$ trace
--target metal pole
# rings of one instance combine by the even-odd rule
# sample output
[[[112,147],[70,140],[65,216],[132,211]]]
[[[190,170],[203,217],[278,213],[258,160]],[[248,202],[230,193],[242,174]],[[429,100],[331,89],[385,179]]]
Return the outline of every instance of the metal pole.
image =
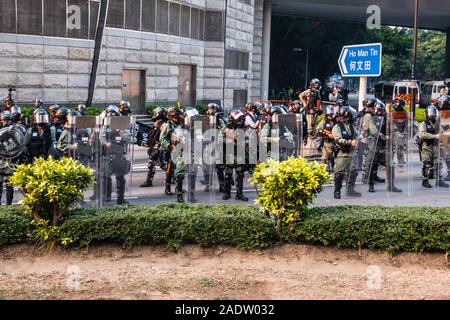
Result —
[[[270,59],[271,23],[272,9],[272,5],[270,0],[264,0],[263,15],[263,33],[262,56],[262,64],[261,87],[261,100],[268,100],[269,83],[270,71]]]
[[[367,86],[367,77],[360,77],[359,92],[358,107],[358,111],[362,110],[363,108],[363,102],[366,98]]]
[[[308,80],[309,64],[309,49],[306,49],[306,60],[305,77],[305,91],[308,87]]]
[[[91,72],[89,84],[88,94],[88,98],[86,104],[89,108],[92,104],[94,94],[98,64],[100,56],[101,45],[102,43],[103,33],[106,21],[107,9],[109,4],[109,0],[101,0],[100,6],[100,12],[98,24],[95,39],[95,43],[94,56],[93,56]]]
[[[414,27],[413,46],[413,56],[412,75],[412,80],[416,79],[416,70],[417,52],[417,48],[418,28],[418,24],[419,4],[419,0],[415,0],[415,4],[414,21]]]
[[[414,29],[413,50],[413,55],[412,76],[412,80],[416,80],[416,73],[417,51],[417,46],[418,30],[418,26],[419,4],[419,0],[415,0],[414,24]],[[411,96],[411,105],[410,107],[413,114],[413,117],[415,117],[416,99],[417,91],[415,91],[419,88],[413,86],[413,87],[410,88]]]

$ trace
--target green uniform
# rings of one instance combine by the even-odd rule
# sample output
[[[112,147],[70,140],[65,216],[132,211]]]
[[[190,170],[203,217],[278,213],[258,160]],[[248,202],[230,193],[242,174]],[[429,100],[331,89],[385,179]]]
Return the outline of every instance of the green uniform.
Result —
[[[348,173],[349,179],[347,186],[348,192],[350,193],[354,192],[354,188],[358,172],[355,167],[351,167],[354,148],[351,144],[353,140],[355,140],[357,136],[357,131],[353,124],[340,121],[333,127],[332,132],[336,144],[340,149],[335,160],[335,165],[334,169],[335,175],[334,181],[335,185],[335,198],[338,192],[340,198],[340,190],[342,187],[342,183],[346,174]]]
[[[439,164],[439,141],[436,136],[439,132],[439,126],[429,121],[430,120],[426,120],[419,125],[419,138],[421,141],[421,152],[420,150],[421,161],[423,162],[422,173],[422,180],[427,181],[430,177],[432,167],[436,169]]]
[[[65,128],[62,132],[59,138],[56,146],[58,150],[62,152],[63,156],[68,156],[71,149],[72,150],[73,150],[72,141],[72,135],[69,129]]]
[[[334,138],[332,132],[333,128],[335,124],[333,120],[323,119],[319,124],[317,129],[318,133],[322,135],[323,144],[322,153],[322,162],[327,165],[328,170],[331,172],[334,165]]]
[[[311,89],[307,89],[299,95],[300,99],[304,99],[307,103],[305,107],[306,111],[307,130],[310,137],[314,137],[316,132],[316,127],[317,115],[319,108],[317,104],[318,100],[320,102],[321,97],[320,96],[320,92]]]
[[[165,157],[168,162],[168,165],[170,165],[168,178],[170,184],[171,176],[173,175],[177,178],[184,177],[187,172],[187,168],[182,152],[179,152],[179,156],[174,159],[171,158],[171,154],[174,148],[181,143],[186,143],[182,140],[186,138],[183,134],[183,125],[180,123],[177,124],[171,121],[163,124],[161,128],[160,139],[161,147],[163,151],[169,155]]]

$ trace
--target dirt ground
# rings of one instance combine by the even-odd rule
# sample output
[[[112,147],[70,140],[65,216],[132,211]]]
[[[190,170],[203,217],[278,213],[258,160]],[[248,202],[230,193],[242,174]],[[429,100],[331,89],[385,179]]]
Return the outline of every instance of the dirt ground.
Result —
[[[139,247],[127,252],[113,245],[91,247],[87,250],[69,251],[58,249],[50,253],[40,252],[28,245],[0,247],[0,299],[140,299],[151,300],[174,299],[333,299],[450,299],[450,267],[446,262],[444,254],[404,254],[392,256],[388,254],[364,250],[360,253],[356,250],[327,248],[302,245],[287,245],[260,251],[243,252],[236,249],[222,246],[206,249],[195,246],[185,246],[177,253],[169,252],[163,247]]]

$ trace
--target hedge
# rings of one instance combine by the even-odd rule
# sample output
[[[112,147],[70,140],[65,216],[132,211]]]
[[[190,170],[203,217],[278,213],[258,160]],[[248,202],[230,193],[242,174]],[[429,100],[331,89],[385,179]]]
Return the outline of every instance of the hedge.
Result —
[[[395,207],[389,208],[378,206],[367,207],[363,206],[341,206],[339,207],[322,207],[310,209],[288,240],[294,243],[304,242],[343,247],[378,249],[385,251],[392,252],[450,251],[450,209],[445,208],[413,207]]]
[[[234,246],[244,249],[266,248],[278,243],[273,220],[258,213],[258,208],[253,206],[219,205],[214,206],[200,205],[183,205],[174,204],[154,207],[138,206],[125,206],[98,210],[90,209],[80,209],[71,212],[61,226],[61,232],[75,240],[74,246],[84,246],[95,243],[114,242],[125,246],[167,244],[169,248],[176,249],[184,244],[198,244],[204,247],[219,244]],[[343,247],[376,249],[391,252],[450,251],[450,208],[394,208],[354,206],[312,208],[302,217],[301,221],[290,235],[283,234],[282,240],[291,243],[308,243]],[[0,207],[0,245],[27,241],[31,241],[33,235],[30,225],[30,217],[21,213],[19,208],[10,208]]]

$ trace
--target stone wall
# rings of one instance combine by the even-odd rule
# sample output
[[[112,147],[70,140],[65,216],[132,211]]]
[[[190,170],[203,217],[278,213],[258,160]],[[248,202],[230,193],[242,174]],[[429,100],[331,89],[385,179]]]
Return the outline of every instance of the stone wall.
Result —
[[[178,64],[192,64],[197,66],[197,101],[221,101],[225,93],[225,107],[231,109],[233,100],[233,90],[248,90],[249,96],[258,97],[257,90],[259,83],[261,64],[262,0],[256,0],[256,10],[251,6],[235,0],[187,0],[182,2],[212,10],[225,10],[225,4],[228,3],[225,47],[229,49],[242,50],[250,52],[249,70],[226,70],[224,80],[224,42],[206,42],[193,39],[150,33],[108,28],[105,29],[98,71],[94,100],[95,104],[116,102],[122,98],[122,69],[133,68],[146,70],[146,102],[174,102],[178,100]],[[10,85],[17,88],[16,100],[20,103],[31,103],[37,97],[43,98],[46,103],[76,104],[87,100],[90,71],[95,41],[10,34],[0,34],[0,94],[5,95]],[[250,70],[258,77],[251,81],[245,77]],[[254,15],[258,25],[254,26]]]

